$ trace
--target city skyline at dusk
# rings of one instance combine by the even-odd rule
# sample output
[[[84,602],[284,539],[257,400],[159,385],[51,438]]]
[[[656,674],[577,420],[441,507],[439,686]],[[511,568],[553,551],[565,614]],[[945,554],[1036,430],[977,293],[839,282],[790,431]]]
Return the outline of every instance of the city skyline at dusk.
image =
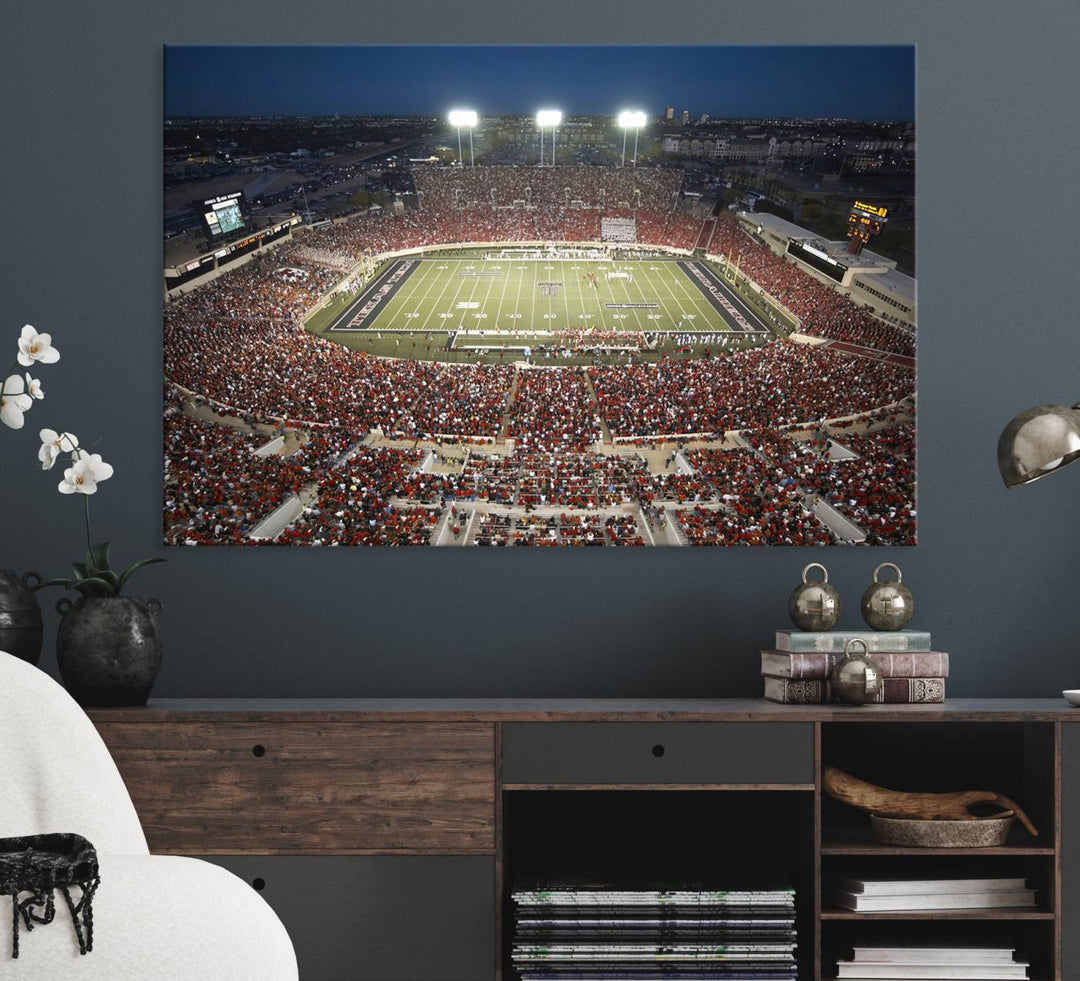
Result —
[[[678,113],[687,108],[693,117],[821,118],[911,121],[915,112],[915,50],[913,46],[627,46],[623,45],[323,46],[166,46],[165,51],[165,116],[326,115],[437,115],[458,104],[474,108],[482,115],[527,114],[548,103],[571,115],[613,114],[624,108],[640,108],[655,118],[669,105]]]

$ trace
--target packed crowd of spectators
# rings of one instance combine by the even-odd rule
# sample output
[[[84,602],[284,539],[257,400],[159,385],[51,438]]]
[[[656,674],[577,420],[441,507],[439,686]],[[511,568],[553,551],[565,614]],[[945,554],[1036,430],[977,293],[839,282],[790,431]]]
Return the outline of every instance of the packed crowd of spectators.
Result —
[[[572,547],[643,546],[644,542],[637,518],[629,514],[604,515],[596,512],[553,515],[546,517],[531,515],[517,518],[502,514],[482,514],[477,516],[472,542],[473,546],[568,546]]]
[[[165,466],[164,534],[166,543],[184,545],[248,543],[248,535],[286,499],[322,477],[346,448],[347,438],[340,434],[315,433],[299,450],[287,457],[279,455],[256,456],[254,451],[268,439],[260,434],[245,434],[233,428],[197,420],[175,408],[165,414]]]
[[[643,208],[656,211],[671,210],[681,187],[683,175],[681,170],[661,168],[618,168],[577,166],[521,167],[478,166],[466,168],[422,168],[413,174],[422,209],[438,212],[482,208],[511,208],[516,202],[547,211],[557,207],[595,209]]]
[[[576,368],[526,370],[519,373],[516,392],[510,411],[508,434],[514,438],[518,446],[527,449],[554,450],[564,452],[580,452],[601,438],[601,430],[596,404],[585,376]]]
[[[411,469],[419,462],[420,452],[364,447],[346,462],[325,472],[319,481],[317,499],[279,536],[278,544],[335,545],[426,545],[441,512],[421,507],[394,507],[388,500],[401,492]]]
[[[909,368],[846,355],[824,348],[794,343],[780,342],[736,353],[724,359],[706,359],[588,368],[602,415],[614,436],[711,433],[767,426],[779,426],[858,413],[895,402],[914,391],[914,372]]]
[[[165,375],[220,412],[293,432],[304,445],[290,456],[254,456],[260,437],[192,418],[170,403],[166,415],[166,539],[180,544],[247,540],[252,528],[292,494],[315,493],[314,500],[278,541],[309,544],[399,544],[427,542],[440,513],[459,500],[590,509],[632,502],[648,507],[678,502],[678,520],[691,542],[816,544],[829,536],[803,504],[803,494],[820,494],[865,528],[872,540],[895,542],[912,536],[914,525],[914,437],[899,427],[850,440],[859,460],[828,468],[812,447],[796,445],[782,430],[795,424],[873,412],[914,392],[911,368],[783,341],[725,357],[595,367],[518,370],[508,365],[454,365],[372,357],[304,332],[298,321],[359,258],[405,248],[454,242],[598,240],[601,216],[636,218],[639,241],[692,249],[702,222],[675,209],[680,174],[660,169],[557,168],[428,170],[418,175],[421,210],[359,216],[278,248],[165,305]],[[738,258],[741,270],[803,319],[803,331],[899,353],[915,352],[909,333],[879,321],[739,231],[732,215],[718,220],[712,248]],[[646,440],[657,435],[747,430],[757,451],[695,451],[694,472],[649,473],[643,460],[586,453],[604,434],[605,423],[615,438]],[[364,448],[342,465],[340,455],[375,428],[412,441],[435,436],[516,440],[514,458],[474,453],[460,473],[419,473],[417,451]],[[573,517],[557,523],[555,540],[632,539],[639,533],[626,521],[597,525]],[[642,334],[562,331],[554,341],[569,350],[640,346]],[[511,524],[506,540],[553,537]]]
[[[722,254],[738,261],[739,271],[756,283],[800,319],[802,333],[831,338],[849,343],[910,356],[915,355],[915,341],[912,332],[900,326],[883,322],[848,298],[812,277],[794,263],[775,253],[765,245],[752,239],[740,229],[734,215],[724,214],[719,218],[710,248],[714,254]]]
[[[773,469],[751,449],[726,450],[700,449],[688,453],[691,463],[717,490],[722,507],[681,509],[676,512],[676,517],[691,545],[759,545],[764,544],[807,545],[834,544],[831,534],[818,520],[808,506],[804,495],[796,485],[778,480]]]
[[[862,529],[872,544],[913,544],[915,539],[915,488],[914,439],[912,426],[904,425],[867,435],[847,434],[841,444],[858,455],[854,457],[833,456],[829,451],[829,441],[796,439],[775,430],[765,429],[744,433],[743,438],[774,466],[773,478],[782,486],[790,486],[828,502]]]

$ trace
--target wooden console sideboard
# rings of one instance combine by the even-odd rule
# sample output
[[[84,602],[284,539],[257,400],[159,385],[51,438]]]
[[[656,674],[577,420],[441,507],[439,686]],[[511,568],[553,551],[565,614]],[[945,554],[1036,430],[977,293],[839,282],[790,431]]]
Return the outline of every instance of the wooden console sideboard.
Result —
[[[901,942],[915,930],[1011,939],[1031,961],[1034,981],[1080,981],[1080,710],[1056,700],[953,700],[943,705],[850,707],[780,705],[757,700],[454,700],[160,700],[140,709],[98,709],[90,712],[124,777],[154,852],[202,856],[242,875],[276,909],[294,939],[303,981],[511,981],[509,891],[515,878],[558,868],[632,868],[637,862],[691,864],[703,878],[721,878],[726,865],[749,858],[779,866],[797,889],[800,979],[833,977],[835,962],[868,929]],[[1041,832],[1036,839],[1021,830],[1004,847],[962,852],[874,844],[864,817],[822,796],[820,775],[826,762],[883,785],[922,790],[995,789],[1021,802]],[[955,868],[958,864],[976,873],[1024,874],[1039,892],[1037,909],[875,914],[832,909],[822,900],[821,876],[832,869]]]

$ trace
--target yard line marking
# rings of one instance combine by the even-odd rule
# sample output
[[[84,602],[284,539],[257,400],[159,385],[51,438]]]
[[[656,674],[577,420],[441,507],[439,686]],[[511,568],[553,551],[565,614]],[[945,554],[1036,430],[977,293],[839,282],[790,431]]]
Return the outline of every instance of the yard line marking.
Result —
[[[536,328],[536,315],[535,311],[536,299],[536,295],[538,291],[538,267],[539,263],[533,263],[532,301],[531,306],[529,328],[535,330]]]
[[[428,329],[428,325],[439,299],[431,300],[431,294],[433,287],[438,287],[438,293],[440,297],[443,291],[443,283],[444,277],[441,275],[437,264],[439,260],[428,260],[431,266],[431,271],[433,274],[433,284],[426,289],[420,301],[427,305],[427,311],[422,323],[418,325],[418,330],[426,332]]]
[[[676,264],[675,272],[673,278],[678,284],[679,288],[688,299],[698,317],[705,321],[705,327],[691,327],[699,332],[722,330],[727,331],[731,329],[723,320],[719,313],[715,308],[708,305],[702,306],[699,301],[704,299],[699,291],[691,291],[687,289],[686,274],[680,265]],[[719,317],[720,321],[720,328],[715,328],[712,322]]]
[[[524,273],[524,266],[518,271],[517,280],[517,289],[515,301],[514,313],[517,315],[514,320],[515,329],[519,324],[521,311],[521,290],[525,278]]]
[[[506,280],[504,276],[502,280],[502,286],[499,295],[499,302],[493,326],[497,329],[501,329],[500,324],[501,313],[506,294]]]
[[[481,312],[488,315],[488,304],[490,299],[491,291],[495,278],[493,277],[487,277],[488,281],[488,288],[483,302],[481,306]],[[497,316],[491,326],[496,326],[498,322]],[[482,321],[484,325],[485,330],[487,326],[486,321]]]
[[[671,277],[670,271],[666,271],[660,275],[662,281],[667,280],[663,283],[668,304],[665,303],[664,311],[672,321],[670,333],[676,332],[679,328],[679,323],[686,317],[687,312],[675,292],[673,285],[670,281]],[[682,318],[677,322],[669,305],[673,301],[679,308],[682,314]]]

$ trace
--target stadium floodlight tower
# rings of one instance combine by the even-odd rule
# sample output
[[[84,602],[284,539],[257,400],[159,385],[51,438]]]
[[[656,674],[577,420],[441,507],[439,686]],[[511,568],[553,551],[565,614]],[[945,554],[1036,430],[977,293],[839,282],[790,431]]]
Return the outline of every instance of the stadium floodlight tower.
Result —
[[[536,119],[538,127],[540,131],[540,143],[541,147],[540,166],[543,166],[544,145],[543,140],[543,131],[546,126],[550,126],[552,130],[552,167],[555,163],[555,132],[562,119],[562,114],[560,110],[548,109],[543,109],[538,111]]]
[[[621,166],[625,166],[625,156],[627,133],[629,129],[635,130],[635,137],[633,161],[635,167],[638,144],[638,134],[640,130],[646,123],[646,114],[641,111],[623,111],[618,114],[618,125],[624,132]]]
[[[474,167],[473,142],[473,128],[477,125],[478,115],[474,110],[458,110],[450,110],[448,117],[450,125],[455,126],[457,130],[459,149],[459,165],[463,166],[461,139],[461,127],[467,127],[469,131],[470,153],[470,165]]]

